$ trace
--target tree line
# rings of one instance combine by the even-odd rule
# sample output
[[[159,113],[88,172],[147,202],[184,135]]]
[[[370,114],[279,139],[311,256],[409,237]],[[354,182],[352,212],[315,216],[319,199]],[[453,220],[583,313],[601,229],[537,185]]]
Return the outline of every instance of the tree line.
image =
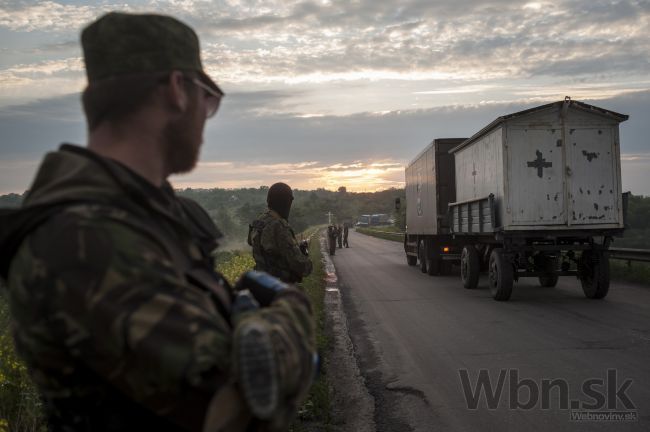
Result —
[[[310,191],[304,190],[294,190],[294,200],[289,221],[295,232],[299,233],[311,226],[327,224],[329,220],[328,214],[332,213],[332,222],[338,224],[346,222],[355,223],[360,215],[382,213],[393,215],[395,198],[400,198],[404,202],[404,189],[391,189],[383,191],[358,193],[347,191],[344,186],[337,191],[319,189]],[[220,249],[248,249],[246,242],[249,224],[259,215],[266,210],[266,198],[269,186],[262,186],[258,188],[226,189],[217,188],[209,189],[187,189],[177,190],[178,194],[195,200],[206,210],[224,235],[220,242]],[[18,207],[21,203],[24,195],[16,194],[0,195],[0,207]]]
[[[398,227],[405,230],[405,190],[394,188],[377,192],[367,192],[361,193],[349,192],[342,186],[338,191],[319,189],[311,191],[303,190],[293,190],[295,198],[289,221],[297,234],[310,226],[328,224],[328,212],[332,214],[332,223],[356,222],[360,215],[367,214],[385,213],[393,216]],[[194,199],[205,208],[224,235],[220,243],[223,249],[246,249],[248,226],[256,217],[266,209],[267,185],[256,188],[228,189],[187,189],[177,190],[178,194]],[[614,247],[646,248],[650,249],[650,197],[630,195],[627,217],[628,228],[623,238],[617,238],[614,243]],[[0,195],[0,207],[18,207],[21,203],[24,195],[18,194]],[[395,198],[400,198],[402,203],[401,210],[396,213],[394,207]]]

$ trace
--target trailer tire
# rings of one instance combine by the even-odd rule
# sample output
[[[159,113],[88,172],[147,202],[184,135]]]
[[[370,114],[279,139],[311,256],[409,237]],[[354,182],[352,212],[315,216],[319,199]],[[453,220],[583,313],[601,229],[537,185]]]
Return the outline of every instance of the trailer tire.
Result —
[[[409,266],[413,266],[417,265],[417,260],[418,260],[417,256],[409,255],[408,254],[406,255],[407,263]]]
[[[536,263],[537,270],[546,273],[545,275],[539,277],[539,282],[542,287],[552,288],[556,286],[559,279],[559,275],[557,273],[558,259],[554,256],[545,255],[541,255],[537,258]]]
[[[418,257],[420,265],[420,269],[422,273],[427,273],[427,265],[426,250],[426,246],[425,242],[421,240],[421,241],[418,242]]]
[[[475,289],[478,285],[480,266],[480,258],[478,252],[474,246],[470,245],[471,246],[464,246],[461,254],[460,269],[461,278],[463,285],[466,289]]]
[[[513,286],[514,272],[512,264],[509,261],[504,255],[503,249],[497,248],[492,251],[490,255],[489,266],[489,280],[490,290],[493,298],[498,301],[507,301],[511,296]]]
[[[578,265],[578,274],[585,296],[591,299],[603,299],[607,294],[609,289],[610,279],[610,275],[609,258],[607,253],[587,250],[582,253]]]
[[[439,255],[431,256],[431,254],[427,252],[427,275],[434,276],[442,273],[441,262],[442,261]]]

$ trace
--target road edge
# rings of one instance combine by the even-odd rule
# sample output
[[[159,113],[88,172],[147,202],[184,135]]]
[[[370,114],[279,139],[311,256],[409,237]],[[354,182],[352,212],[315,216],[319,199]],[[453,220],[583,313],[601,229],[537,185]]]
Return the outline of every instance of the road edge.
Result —
[[[326,369],[329,379],[330,390],[332,397],[332,411],[331,426],[337,429],[348,431],[370,432],[375,430],[374,414],[375,406],[374,399],[368,390],[354,353],[354,347],[349,333],[348,322],[343,306],[335,267],[329,256],[326,237],[323,233],[320,238],[320,242],[326,276],[325,295],[326,328],[331,341],[331,347],[326,359]]]

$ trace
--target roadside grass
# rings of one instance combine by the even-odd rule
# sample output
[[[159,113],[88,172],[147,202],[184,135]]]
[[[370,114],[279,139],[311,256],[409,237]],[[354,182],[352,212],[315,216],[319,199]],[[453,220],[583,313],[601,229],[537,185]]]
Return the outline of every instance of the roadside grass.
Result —
[[[399,242],[403,242],[404,239],[403,234],[399,228],[394,226],[382,226],[380,227],[357,227],[356,231],[363,234],[387,240]]]
[[[15,351],[10,329],[10,319],[8,302],[5,289],[0,283],[0,432],[24,432],[45,431],[46,427],[42,414],[42,406],[36,389],[23,362],[19,359]]]
[[[325,279],[326,275],[322,259],[322,255],[318,233],[320,232],[320,228],[312,228],[304,238],[310,238],[310,256],[314,265],[312,274],[303,280],[302,286],[311,301],[316,325],[316,341],[318,353],[321,357],[321,369],[318,377],[312,386],[307,400],[299,410],[298,416],[289,430],[295,432],[300,432],[313,430],[326,431],[330,429],[330,408],[331,404],[327,371],[323,366],[327,363],[323,357],[327,355],[330,347],[330,341],[326,334],[325,327],[326,318],[324,298],[325,292]]]
[[[254,268],[255,264],[251,251],[226,251],[224,252],[217,252],[216,257],[216,268],[225,278],[230,284],[234,286],[239,276],[245,272]]]
[[[621,260],[610,259],[610,273],[612,279],[621,280],[629,282],[638,283],[650,286],[650,263],[640,262],[628,262]]]

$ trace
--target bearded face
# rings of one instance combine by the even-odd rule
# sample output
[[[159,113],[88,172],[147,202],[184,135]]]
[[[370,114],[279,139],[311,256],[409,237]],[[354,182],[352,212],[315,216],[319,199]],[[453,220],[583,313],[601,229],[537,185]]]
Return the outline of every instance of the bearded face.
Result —
[[[204,107],[200,106],[201,101],[196,91],[189,91],[188,109],[179,117],[169,122],[165,127],[163,134],[165,156],[165,160],[168,175],[189,172],[194,168],[198,160],[200,149],[203,139],[203,130],[205,122]]]

